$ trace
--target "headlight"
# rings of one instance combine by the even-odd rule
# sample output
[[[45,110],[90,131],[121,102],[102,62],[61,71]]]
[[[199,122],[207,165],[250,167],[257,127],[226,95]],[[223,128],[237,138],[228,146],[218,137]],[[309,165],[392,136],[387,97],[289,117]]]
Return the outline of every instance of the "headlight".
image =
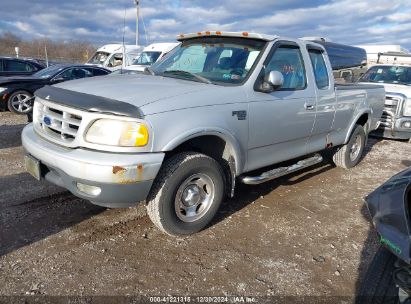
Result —
[[[87,132],[85,139],[87,142],[112,146],[131,147],[141,147],[147,145],[149,138],[149,134],[147,126],[145,124],[137,122],[106,119],[101,119],[94,122]]]
[[[405,103],[404,104],[404,108],[403,115],[406,116],[411,116],[411,99],[407,99]]]
[[[4,92],[4,91],[8,89],[4,87],[0,87],[0,93]]]

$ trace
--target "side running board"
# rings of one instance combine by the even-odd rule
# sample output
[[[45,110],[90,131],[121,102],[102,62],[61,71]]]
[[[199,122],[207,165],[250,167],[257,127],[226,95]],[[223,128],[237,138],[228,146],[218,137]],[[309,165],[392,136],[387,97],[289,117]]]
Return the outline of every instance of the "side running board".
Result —
[[[292,173],[297,171],[314,165],[322,162],[323,160],[322,156],[318,154],[314,156],[303,160],[298,161],[297,163],[287,167],[281,167],[273,169],[274,170],[267,171],[258,176],[245,176],[240,179],[245,184],[249,184],[253,185],[260,184],[279,177]]]

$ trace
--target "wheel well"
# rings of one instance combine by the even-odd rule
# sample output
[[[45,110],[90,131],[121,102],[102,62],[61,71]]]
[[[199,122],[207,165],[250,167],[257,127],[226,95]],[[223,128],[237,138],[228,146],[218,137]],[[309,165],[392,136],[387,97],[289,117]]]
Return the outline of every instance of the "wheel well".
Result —
[[[356,124],[360,125],[364,127],[368,121],[369,117],[368,114],[364,113],[366,114],[364,114],[358,119]]]
[[[222,168],[224,172],[226,194],[231,197],[234,195],[235,177],[236,175],[234,152],[230,144],[229,144],[223,139],[217,136],[213,135],[205,135],[190,139],[183,143],[178,146],[171,151],[166,152],[166,159],[178,153],[191,151],[201,153],[213,158],[219,163]]]

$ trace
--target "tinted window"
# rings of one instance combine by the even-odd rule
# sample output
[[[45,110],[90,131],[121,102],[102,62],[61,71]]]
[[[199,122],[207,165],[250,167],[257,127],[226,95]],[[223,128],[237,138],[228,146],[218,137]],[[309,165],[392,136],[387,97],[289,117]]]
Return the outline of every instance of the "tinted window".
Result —
[[[5,71],[20,72],[32,72],[34,69],[31,65],[24,62],[12,60],[6,60],[4,61],[5,65]]]
[[[284,78],[284,83],[281,89],[292,90],[303,90],[306,86],[306,78],[304,66],[301,53],[298,47],[278,47],[275,51],[266,68],[266,73],[269,73],[271,71],[277,71],[281,72]]]
[[[109,73],[104,70],[98,69],[93,69],[93,75],[95,76],[99,76],[106,75]]]
[[[4,60],[0,59],[0,71],[3,71],[3,61]]]
[[[93,76],[91,72],[84,69],[78,68],[71,68],[73,69],[68,69],[66,70],[57,77],[63,77],[65,81],[70,80],[79,79]]]
[[[324,89],[328,88],[329,84],[329,79],[327,69],[325,62],[324,57],[322,52],[318,50],[309,50],[310,59],[312,64],[313,69],[316,83],[318,88],[320,89]]]

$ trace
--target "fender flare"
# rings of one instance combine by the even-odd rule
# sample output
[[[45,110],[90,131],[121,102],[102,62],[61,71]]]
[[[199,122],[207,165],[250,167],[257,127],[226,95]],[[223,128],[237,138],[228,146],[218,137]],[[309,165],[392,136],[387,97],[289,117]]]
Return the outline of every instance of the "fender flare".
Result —
[[[188,140],[193,139],[198,137],[211,135],[212,136],[216,136],[220,138],[226,142],[231,150],[232,155],[234,159],[235,165],[235,176],[242,174],[245,163],[245,154],[242,150],[240,145],[237,139],[228,131],[222,128],[209,128],[205,127],[203,128],[198,128],[187,131],[174,138],[165,145],[161,150],[164,152],[171,151]]]
[[[344,143],[345,145],[349,140],[351,135],[360,117],[366,114],[369,116],[367,123],[368,125],[370,122],[370,116],[372,113],[373,112],[369,109],[362,111],[357,114],[353,120],[353,121],[348,130]]]

